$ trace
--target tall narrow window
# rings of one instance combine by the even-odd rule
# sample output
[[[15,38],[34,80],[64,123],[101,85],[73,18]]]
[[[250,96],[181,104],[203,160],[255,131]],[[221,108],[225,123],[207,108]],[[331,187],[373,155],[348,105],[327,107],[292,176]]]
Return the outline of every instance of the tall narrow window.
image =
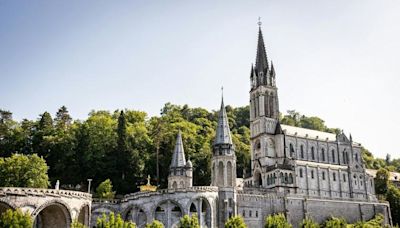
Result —
[[[343,174],[343,182],[346,182],[346,176],[347,175]]]
[[[300,168],[299,171],[299,175],[301,179],[303,176],[303,169]]]
[[[342,154],[343,159],[343,163],[346,164],[346,158],[345,151],[343,151]]]
[[[312,160],[315,160],[315,154],[314,147],[311,147],[311,156]]]
[[[322,179],[325,180],[325,172],[323,170],[322,175]]]
[[[291,184],[293,183],[293,177],[291,173],[290,172],[288,179],[288,183]]]
[[[356,152],[355,157],[356,162],[358,162],[358,154]]]
[[[336,181],[336,173],[333,173],[333,181]]]
[[[325,151],[323,147],[321,150],[321,156],[322,154],[321,158],[322,156],[322,161],[326,162],[325,161]]]
[[[332,162],[335,163],[335,152],[332,148],[331,153],[332,151]]]
[[[288,181],[288,175],[289,174],[285,173],[285,182],[287,185]]]
[[[284,180],[283,173],[280,173],[281,184],[282,183],[284,183]]]
[[[289,147],[290,145],[290,154],[292,158],[294,155],[294,149],[293,144],[290,143]]]
[[[302,144],[300,147],[301,158],[304,159],[304,147]]]
[[[311,174],[311,178],[314,179],[314,171],[312,169]]]

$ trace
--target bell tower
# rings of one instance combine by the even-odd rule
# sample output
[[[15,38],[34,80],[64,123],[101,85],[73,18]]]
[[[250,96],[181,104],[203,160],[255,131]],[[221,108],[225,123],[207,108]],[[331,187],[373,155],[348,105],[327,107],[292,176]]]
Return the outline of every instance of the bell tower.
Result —
[[[258,186],[266,186],[266,183],[263,183],[265,171],[265,167],[275,165],[278,159],[284,157],[283,136],[279,124],[279,113],[278,90],[276,86],[275,71],[272,61],[269,65],[261,27],[261,22],[258,22],[259,27],[256,60],[255,66],[252,65],[250,75],[251,88],[250,91],[250,121],[252,165],[253,185]]]

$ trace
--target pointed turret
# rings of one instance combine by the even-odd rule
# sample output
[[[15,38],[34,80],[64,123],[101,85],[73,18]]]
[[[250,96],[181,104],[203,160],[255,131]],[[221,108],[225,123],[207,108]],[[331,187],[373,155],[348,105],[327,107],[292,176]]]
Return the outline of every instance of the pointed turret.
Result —
[[[179,131],[177,137],[175,146],[174,150],[170,167],[172,168],[172,167],[176,168],[177,167],[184,167],[186,166],[186,162],[185,157],[183,145],[181,133],[181,131]]]
[[[192,176],[193,169],[190,160],[186,163],[183,145],[181,132],[179,130],[177,137],[175,147],[173,153],[172,160],[170,166],[168,180],[168,187],[174,189],[192,187],[192,180],[193,174]]]
[[[219,114],[218,123],[216,133],[215,142],[214,140],[214,145],[218,145],[225,144],[232,145],[232,140],[229,125],[228,118],[226,113],[226,109],[225,109],[223,97],[222,96],[221,106]]]
[[[255,68],[257,72],[258,73],[262,72],[265,74],[267,71],[269,66],[268,65],[268,60],[265,48],[261,27],[259,27],[258,40],[257,52],[256,59],[256,63]]]

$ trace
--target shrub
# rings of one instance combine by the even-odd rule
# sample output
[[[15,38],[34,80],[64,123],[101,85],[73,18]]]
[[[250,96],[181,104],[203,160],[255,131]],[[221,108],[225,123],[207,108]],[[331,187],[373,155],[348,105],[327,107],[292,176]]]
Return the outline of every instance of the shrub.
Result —
[[[346,228],[347,224],[347,222],[342,218],[331,217],[330,219],[326,220],[322,227],[327,228]]]
[[[153,222],[149,224],[146,224],[145,228],[164,228],[164,226],[161,222],[157,220],[153,220]]]
[[[318,223],[317,223],[313,220],[310,218],[306,218],[305,220],[304,218],[300,225],[301,228],[318,228],[320,227]]]
[[[1,214],[0,217],[0,228],[8,228],[12,227],[25,228],[32,228],[33,224],[32,220],[28,212],[24,213],[19,209],[15,210],[9,209],[8,210]]]
[[[265,228],[291,228],[292,226],[292,225],[288,223],[286,219],[284,214],[282,213],[278,213],[280,214],[271,215],[267,216],[267,217],[265,221]]]
[[[96,197],[103,199],[113,199],[115,195],[115,192],[113,192],[113,187],[112,183],[110,179],[106,179],[106,180],[99,184],[99,185],[96,189]]]
[[[198,221],[197,214],[192,214],[192,216],[186,215],[185,215],[180,219],[179,228],[200,228],[199,222]]]
[[[247,226],[244,221],[242,217],[240,216],[235,216],[230,218],[226,221],[225,226],[225,228],[247,228]]]
[[[97,219],[96,223],[96,227],[99,228],[120,227],[118,228],[136,228],[136,224],[132,222],[128,221],[125,221],[122,219],[120,214],[117,214],[117,217],[115,217],[114,213],[110,213],[107,217],[107,215],[103,213],[103,215]]]
[[[76,220],[74,220],[71,225],[71,228],[88,228],[88,227],[81,223]]]

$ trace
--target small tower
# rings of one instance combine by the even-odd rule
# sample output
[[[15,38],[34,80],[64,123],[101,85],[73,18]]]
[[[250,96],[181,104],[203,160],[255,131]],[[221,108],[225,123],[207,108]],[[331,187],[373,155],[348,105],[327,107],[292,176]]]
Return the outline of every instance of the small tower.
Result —
[[[193,170],[191,161],[186,162],[185,157],[182,139],[180,130],[177,137],[175,146],[170,167],[168,179],[168,188],[171,189],[185,188],[192,187],[193,174]]]
[[[219,114],[218,123],[216,131],[216,135],[215,140],[213,146],[212,169],[212,186],[227,187],[236,187],[236,158],[231,136],[228,120],[224,104],[223,97]]]
[[[237,215],[236,192],[236,158],[231,136],[228,120],[224,104],[223,97],[219,114],[218,122],[215,139],[213,146],[212,167],[212,181],[211,186],[219,186],[218,196],[219,218],[218,223],[219,227],[223,227],[226,221],[231,217]]]

